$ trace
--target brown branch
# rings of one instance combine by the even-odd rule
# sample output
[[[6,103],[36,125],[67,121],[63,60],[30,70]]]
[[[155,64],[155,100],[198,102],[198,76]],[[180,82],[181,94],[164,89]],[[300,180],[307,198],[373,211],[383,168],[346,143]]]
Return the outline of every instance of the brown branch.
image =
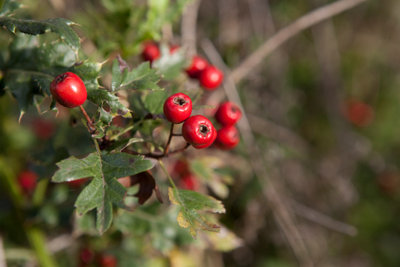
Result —
[[[181,26],[182,44],[183,48],[186,49],[188,58],[190,58],[197,53],[196,44],[196,32],[197,34],[196,28],[198,11],[201,1],[202,0],[196,0],[186,6],[182,18]]]
[[[333,3],[323,6],[299,18],[289,25],[280,30],[275,34],[244,60],[243,60],[241,64],[232,71],[229,78],[236,83],[240,81],[251,72],[269,55],[280,46],[288,40],[302,31],[320,22],[343,12],[354,7],[359,4],[360,4],[368,0],[340,0]]]
[[[223,85],[225,93],[229,100],[237,104],[242,111],[242,118],[237,125],[242,136],[245,146],[248,150],[250,164],[262,188],[263,195],[273,212],[274,218],[284,235],[293,251],[301,266],[312,266],[314,265],[308,248],[305,243],[304,239],[296,225],[295,219],[292,215],[291,209],[285,199],[279,194],[277,187],[276,179],[270,175],[271,171],[266,171],[264,156],[256,142],[254,135],[245,111],[233,80],[228,76]],[[202,47],[212,63],[225,71],[225,73],[229,73],[229,70],[214,46],[209,40],[202,41]]]
[[[168,140],[165,146],[163,156],[164,154],[164,156],[168,154],[168,152],[173,135],[174,137],[173,133],[174,125],[176,124],[172,123],[171,124]]]
[[[93,122],[90,118],[86,111],[81,104],[79,107],[87,122],[88,128],[89,128],[89,132],[92,134],[94,133],[95,129]]]

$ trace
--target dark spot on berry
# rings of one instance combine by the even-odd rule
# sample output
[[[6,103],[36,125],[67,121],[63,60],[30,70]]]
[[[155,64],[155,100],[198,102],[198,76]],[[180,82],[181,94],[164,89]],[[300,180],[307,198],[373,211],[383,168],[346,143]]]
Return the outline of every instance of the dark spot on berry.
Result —
[[[210,133],[210,130],[206,125],[202,124],[200,126],[200,133],[205,136],[206,136],[209,131]]]
[[[57,84],[61,82],[66,78],[67,78],[68,75],[65,73],[63,74],[62,74],[56,77],[56,82]]]
[[[181,105],[179,106],[184,106],[187,102],[184,98],[180,97],[175,97],[173,100],[174,104]]]
[[[231,110],[234,114],[235,113],[239,112],[239,109],[235,106],[231,106]]]

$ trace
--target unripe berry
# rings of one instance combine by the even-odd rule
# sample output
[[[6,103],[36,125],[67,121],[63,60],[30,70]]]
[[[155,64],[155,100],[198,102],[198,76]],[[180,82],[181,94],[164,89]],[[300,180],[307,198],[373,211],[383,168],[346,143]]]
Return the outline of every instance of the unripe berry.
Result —
[[[217,146],[221,148],[221,149],[225,149],[228,150],[233,148],[239,143],[240,139],[240,137],[237,129],[233,126],[226,126],[218,130],[216,142]]]
[[[199,78],[204,69],[208,66],[208,62],[203,58],[199,56],[194,56],[192,59],[191,65],[186,69],[186,73],[187,73],[189,77],[194,78]]]
[[[71,108],[76,107],[82,105],[86,101],[87,97],[87,93],[85,85],[79,76],[71,72],[67,72],[57,76],[52,82],[50,86],[50,90],[55,100],[65,107]]]
[[[24,171],[19,174],[17,179],[20,186],[23,191],[27,194],[31,194],[34,190],[36,186],[38,177],[36,173],[35,173],[31,171],[28,170]]]
[[[166,116],[167,120],[173,123],[180,123],[184,121],[191,115],[192,109],[192,102],[189,96],[186,95],[182,93],[177,93],[173,95],[172,95],[166,99],[164,103],[164,107],[163,107],[165,118]]]
[[[142,52],[142,56],[143,60],[152,62],[160,57],[160,50],[157,44],[153,42],[148,42],[144,44],[144,47]]]
[[[215,119],[216,118],[218,122],[225,126],[233,125],[240,119],[242,115],[241,111],[238,106],[231,102],[223,102],[219,107],[215,115]]]
[[[211,91],[217,88],[222,83],[224,75],[223,74],[219,69],[214,66],[208,66],[208,67],[204,69],[200,76],[200,83],[202,87],[206,90]]]
[[[196,148],[198,149],[205,148],[211,145],[215,141],[216,135],[216,131],[212,123],[205,117],[201,115],[196,115],[188,118],[184,123],[182,129],[182,134],[185,140]]]

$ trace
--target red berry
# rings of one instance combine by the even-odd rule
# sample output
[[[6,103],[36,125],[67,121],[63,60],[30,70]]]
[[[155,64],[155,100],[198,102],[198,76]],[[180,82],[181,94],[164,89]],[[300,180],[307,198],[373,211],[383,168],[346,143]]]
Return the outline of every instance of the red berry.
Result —
[[[100,267],[116,267],[117,265],[117,259],[112,255],[106,254],[102,254],[99,259],[99,263]]]
[[[364,127],[369,125],[372,121],[374,116],[374,112],[372,107],[369,105],[363,102],[359,101],[350,101],[347,106],[346,114],[349,121],[355,125],[360,127]]]
[[[238,131],[235,126],[226,126],[219,130],[218,131],[217,135],[216,144],[222,149],[231,149],[233,148],[239,143],[240,139]]]
[[[191,65],[186,69],[186,73],[187,73],[189,77],[194,78],[199,78],[204,69],[208,66],[208,62],[203,58],[199,56],[194,56],[192,60]]]
[[[50,86],[50,90],[54,98],[62,105],[66,107],[71,108],[76,107],[82,105],[86,101],[87,97],[87,93],[85,85],[79,76],[71,72],[67,72],[57,76],[52,82]]]
[[[176,45],[171,45],[169,49],[171,55],[172,54],[176,52],[176,51],[180,49],[180,46]]]
[[[35,173],[31,171],[27,170],[22,172],[18,175],[18,182],[20,186],[25,193],[29,194],[33,192],[36,186],[38,175]]]
[[[241,111],[238,106],[231,102],[223,102],[219,107],[215,115],[216,118],[218,122],[225,126],[232,125],[233,125],[240,119],[242,114]]]
[[[199,186],[195,176],[192,174],[185,174],[187,175],[183,176],[179,182],[180,187],[187,190],[192,190],[194,191],[198,189],[198,185]]]
[[[142,56],[143,60],[152,62],[160,57],[160,50],[157,44],[153,42],[149,42],[145,43],[142,53]]]
[[[173,123],[180,123],[184,121],[191,115],[192,109],[192,102],[190,98],[186,95],[182,93],[177,93],[173,95],[172,95],[165,100],[164,105],[164,109],[163,107],[165,118],[166,116],[167,120]]]
[[[91,249],[87,248],[83,248],[80,253],[80,259],[81,263],[86,264],[90,264],[94,259],[94,253]]]
[[[184,123],[182,129],[182,134],[185,140],[196,148],[200,149],[205,148],[211,145],[215,141],[216,135],[216,131],[212,123],[205,117],[201,115],[196,115],[188,118]]]
[[[50,138],[53,134],[55,130],[54,124],[52,121],[43,119],[41,118],[37,118],[33,121],[32,125],[32,129],[35,134],[38,138],[42,140],[46,140]]]
[[[189,173],[190,173],[189,166],[187,162],[183,157],[182,159],[178,159],[175,163],[173,170],[174,173],[181,176],[185,175]]]
[[[210,91],[216,89],[222,83],[224,75],[223,74],[219,69],[213,66],[209,66],[205,69],[204,69],[200,76],[200,83],[203,88]]]
[[[83,186],[87,181],[87,179],[85,178],[81,179],[80,179],[69,181],[68,180],[68,185],[72,188],[77,189]]]

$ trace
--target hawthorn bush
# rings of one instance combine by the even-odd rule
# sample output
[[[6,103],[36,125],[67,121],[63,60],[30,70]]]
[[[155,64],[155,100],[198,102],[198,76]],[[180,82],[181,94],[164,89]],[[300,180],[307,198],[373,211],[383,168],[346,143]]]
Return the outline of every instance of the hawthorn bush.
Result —
[[[351,42],[362,43],[371,30],[363,25],[364,35],[356,34],[361,21],[380,21],[373,3],[352,16],[341,17],[335,25],[340,31],[337,42],[344,51],[340,62],[329,26],[319,24],[285,47],[281,44],[307,27],[291,27],[290,22],[314,8],[308,1],[207,1],[182,0],[114,1],[33,1],[2,0],[0,7],[0,205],[0,266],[168,266],[344,266],[349,262],[355,266],[399,266],[398,205],[400,166],[394,159],[400,146],[393,123],[397,109],[396,80],[380,67],[395,68],[396,64],[383,65],[385,56],[365,52]],[[187,21],[195,15],[187,11],[188,7],[199,13],[202,26],[197,33],[198,53],[185,35],[186,28],[197,29]],[[365,0],[339,0],[326,5],[325,14],[339,8],[325,20]],[[290,25],[275,36],[273,20],[268,21],[270,6],[279,25]],[[262,62],[276,47],[280,47],[278,56]],[[386,77],[376,81],[371,73]],[[380,46],[373,42],[365,50]],[[377,94],[378,86],[387,89]],[[264,42],[265,36],[273,37]]]

